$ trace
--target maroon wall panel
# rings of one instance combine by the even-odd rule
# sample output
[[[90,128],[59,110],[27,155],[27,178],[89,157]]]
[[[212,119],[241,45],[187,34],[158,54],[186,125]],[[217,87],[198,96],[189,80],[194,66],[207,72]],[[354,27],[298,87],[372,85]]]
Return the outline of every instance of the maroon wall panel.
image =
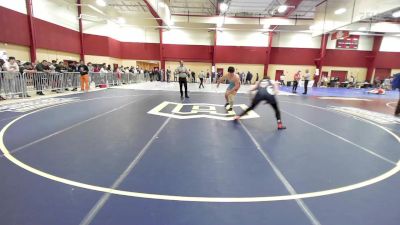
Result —
[[[30,45],[29,30],[28,20],[27,15],[5,8],[0,6],[0,29],[1,27],[0,36],[0,42],[28,46]]]
[[[114,39],[110,38],[108,38],[108,52],[110,57],[118,58],[122,58],[121,51],[121,42],[118,41]]]
[[[279,48],[273,47],[272,49],[270,63],[271,64],[295,65],[315,65],[314,60],[319,57],[320,50],[318,49],[300,48]]]
[[[267,48],[265,47],[250,47],[228,46],[217,46],[216,49],[216,63],[237,63],[260,64],[264,64],[266,59],[266,54]]]
[[[85,54],[89,55],[108,56],[109,52],[109,44],[108,37],[100,36],[98,35],[84,34],[84,50]]]
[[[125,59],[132,59],[153,60],[159,60],[160,58],[160,51],[159,44],[155,43],[141,43],[125,42],[121,42],[121,50],[122,58]]]
[[[346,50],[336,50],[328,49],[326,53],[326,56],[323,63],[324,66],[329,66],[350,67],[368,67],[369,59],[368,61],[368,56],[370,56],[372,52],[368,51]]]
[[[174,61],[183,60],[195,62],[211,62],[212,60],[212,56],[213,46],[195,45],[182,45],[168,44],[164,44],[163,47],[163,54],[165,60]]]
[[[379,68],[400,68],[400,52],[378,52],[376,58],[376,67]]]
[[[80,54],[80,49],[79,32],[51,23],[35,18],[34,21],[34,27],[36,31],[36,38],[37,48],[43,48],[45,49],[61,51],[75,53]]]

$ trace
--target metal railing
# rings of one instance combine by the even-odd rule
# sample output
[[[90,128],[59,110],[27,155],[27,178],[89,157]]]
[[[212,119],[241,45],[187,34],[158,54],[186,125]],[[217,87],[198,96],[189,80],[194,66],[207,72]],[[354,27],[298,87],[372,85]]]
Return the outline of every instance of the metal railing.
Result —
[[[64,72],[60,73],[52,72],[26,72],[22,73],[16,72],[0,72],[0,96],[7,99],[19,97],[20,98],[25,98],[35,94],[40,94],[51,92],[57,92],[59,93],[67,91],[73,91],[80,90],[80,73],[76,72]],[[124,73],[114,73],[110,72],[104,73],[98,73],[93,72],[89,73],[90,81],[90,87],[106,87],[144,82],[144,74]]]

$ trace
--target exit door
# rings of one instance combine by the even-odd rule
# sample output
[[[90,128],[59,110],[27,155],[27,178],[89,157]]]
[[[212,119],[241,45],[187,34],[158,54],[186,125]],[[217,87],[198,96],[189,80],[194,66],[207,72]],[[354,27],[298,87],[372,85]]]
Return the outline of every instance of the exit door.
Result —
[[[278,81],[282,80],[281,79],[281,75],[285,73],[284,72],[283,70],[276,70],[275,76],[275,80]]]

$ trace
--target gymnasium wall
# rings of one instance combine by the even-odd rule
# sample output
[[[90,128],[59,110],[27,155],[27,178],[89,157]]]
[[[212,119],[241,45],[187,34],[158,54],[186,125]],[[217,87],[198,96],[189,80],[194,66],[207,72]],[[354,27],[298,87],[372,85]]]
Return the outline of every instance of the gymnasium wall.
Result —
[[[286,81],[292,81],[294,77],[294,74],[298,72],[299,70],[301,71],[301,75],[304,75],[306,70],[308,69],[310,73],[311,74],[315,74],[316,67],[311,65],[286,65],[270,64],[268,68],[268,75],[269,75],[271,79],[275,80],[276,70],[284,70],[285,78]]]
[[[6,8],[23,14],[27,14],[26,5],[26,1],[24,0],[0,0],[0,6]]]
[[[214,36],[214,32],[209,32],[205,29],[170,29],[172,30],[167,30],[163,32],[163,43],[167,44],[184,45],[202,45],[209,46],[213,45]]]
[[[260,47],[238,46],[217,46],[216,49],[216,62],[221,63],[229,63],[260,64],[264,64],[266,60],[266,57],[267,47]]]
[[[227,31],[219,32],[217,34],[217,45],[220,46],[238,46],[259,47],[267,47],[268,45],[268,34],[260,33],[262,32],[248,31],[235,31],[225,30]]]
[[[159,43],[159,31],[155,29],[153,23],[150,27],[145,27],[147,25],[139,25],[144,27],[128,26],[126,25],[122,26],[110,21],[90,22],[92,21],[83,21],[83,33],[88,34],[108,37],[116,40],[122,42],[128,42],[151,43]]]
[[[364,82],[366,78],[367,72],[367,68],[353,67],[335,67],[323,66],[322,68],[322,72],[328,72],[328,77],[332,76],[331,75],[332,70],[339,71],[347,71],[347,75],[348,77],[353,76],[355,77],[357,81],[362,82]]]
[[[33,13],[34,17],[43,21],[46,21],[57,24],[59,26],[70,29],[75,31],[79,31],[78,14],[77,8],[75,4],[71,4],[65,1],[43,0],[32,0],[33,9]],[[16,0],[17,2],[22,0]]]
[[[127,66],[121,63],[124,61],[122,59],[105,56],[87,55],[84,56],[86,62],[90,62],[94,64],[99,64],[106,63],[107,65],[111,65],[115,63],[115,64]]]
[[[177,61],[181,60],[195,62],[211,62],[212,60],[213,47],[208,45],[190,45],[170,44],[163,44],[163,56],[165,60],[170,61]]]
[[[380,50],[380,52],[400,52],[400,36],[384,36],[382,42]]]
[[[300,33],[279,33],[275,34],[273,39],[272,46],[272,47],[281,48],[306,48],[319,49],[321,45],[321,38],[320,36],[316,37],[311,37],[313,36],[309,33],[302,33],[298,32]],[[300,46],[299,43],[303,43]]]
[[[0,52],[5,51],[6,51],[8,56],[13,56],[17,59],[23,61],[30,61],[30,56],[29,51],[30,51],[29,47],[17,45],[2,43],[0,41]]]
[[[36,56],[37,54],[37,60],[40,61],[45,60],[49,61],[54,60],[61,61],[66,60],[70,60],[79,61],[80,56],[77,54],[65,52],[51,50],[45,49],[37,49]]]
[[[400,69],[392,69],[391,72],[392,76],[394,74],[400,73]]]
[[[192,29],[174,29],[164,32],[163,36],[164,42],[163,49],[160,49],[159,40],[159,31],[155,29],[156,23],[154,19],[140,19],[134,18],[135,21],[128,21],[134,25],[124,26],[117,26],[113,21],[84,22],[84,54],[88,57],[103,56],[107,62],[113,61],[110,58],[131,60],[126,62],[134,66],[137,60],[159,60],[161,50],[166,61],[176,61],[182,59],[186,61],[195,62],[211,63],[213,58],[214,32]],[[40,59],[51,57],[76,57],[80,52],[79,34],[77,30],[76,10],[73,6],[58,7],[49,0],[34,0],[34,12],[38,18],[34,19],[37,39],[38,55]],[[253,31],[244,31],[229,30],[222,32],[217,32],[217,41],[218,45],[215,50],[215,63],[230,64],[236,64],[263,65],[266,60],[266,55],[268,48],[268,35]],[[274,65],[289,66],[293,65],[314,66],[319,54],[320,37],[313,38],[310,34],[294,32],[292,33],[278,33],[274,35],[270,63]],[[30,50],[25,46],[30,46],[28,21],[26,15],[25,0],[12,1],[0,0],[0,26],[3,30],[0,34],[0,42],[8,44],[8,52],[14,52],[21,55],[21,59],[27,59]],[[360,36],[360,50],[342,50],[334,49],[334,41],[329,40],[324,65],[328,67],[367,68],[372,47],[372,37]],[[390,36],[385,36],[382,42],[381,51],[376,55],[376,68],[400,68],[400,37]],[[234,22],[241,19],[229,18]],[[56,53],[48,53],[52,50]]]

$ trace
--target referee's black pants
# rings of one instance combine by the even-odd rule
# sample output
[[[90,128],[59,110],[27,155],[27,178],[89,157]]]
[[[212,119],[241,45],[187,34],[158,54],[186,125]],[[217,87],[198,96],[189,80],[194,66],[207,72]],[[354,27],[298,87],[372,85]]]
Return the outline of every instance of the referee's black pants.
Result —
[[[183,92],[182,87],[184,84],[185,92],[185,97],[188,97],[187,90],[187,79],[185,78],[181,78],[180,76],[179,80],[179,84],[180,88],[181,97],[183,97]]]

